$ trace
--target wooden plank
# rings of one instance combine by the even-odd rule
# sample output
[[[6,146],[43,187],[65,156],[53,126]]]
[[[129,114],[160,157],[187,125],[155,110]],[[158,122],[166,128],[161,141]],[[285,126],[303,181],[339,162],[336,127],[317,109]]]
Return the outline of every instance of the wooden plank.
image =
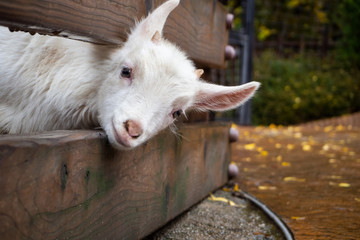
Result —
[[[180,128],[178,137],[168,131],[163,132],[146,144],[132,151],[120,152],[110,147],[103,131],[58,131],[26,136],[14,136],[4,135],[0,137],[0,235],[3,239],[138,239],[147,235],[206,196],[211,191],[223,185],[227,180],[227,166],[230,158],[228,137],[229,124],[217,124],[187,125]]]
[[[16,30],[26,30],[32,33],[39,32],[45,34],[57,35],[99,43],[120,44],[126,39],[127,34],[134,25],[135,21],[145,16],[148,12],[161,4],[165,0],[149,0],[141,1],[119,0],[105,0],[101,1],[93,0],[80,1],[70,0],[2,0],[0,4],[0,24],[4,25]],[[218,1],[212,0],[193,1],[189,0],[182,0],[179,6],[171,13],[164,29],[165,37],[174,42],[187,52],[200,66],[224,67],[224,50],[228,40],[226,25],[226,9]]]

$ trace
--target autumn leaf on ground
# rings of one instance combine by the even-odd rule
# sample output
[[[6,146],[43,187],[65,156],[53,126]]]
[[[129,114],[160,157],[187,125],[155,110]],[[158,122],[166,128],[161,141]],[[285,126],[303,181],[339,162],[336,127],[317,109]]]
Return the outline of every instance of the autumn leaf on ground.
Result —
[[[274,186],[258,186],[258,189],[261,190],[275,190],[278,188]]]
[[[276,129],[278,127],[274,124],[270,124],[269,127],[269,129]]]
[[[243,147],[247,150],[254,150],[256,146],[256,144],[254,143],[249,143],[251,144],[247,144]]]
[[[280,143],[276,143],[275,146],[275,148],[279,149],[283,147],[282,146]]]
[[[342,131],[346,128],[342,125],[339,125],[336,127],[336,131]]]
[[[323,145],[322,150],[327,151],[331,148],[330,147],[328,144],[324,144],[326,145]]]
[[[262,150],[261,152],[260,150],[260,155],[266,157],[268,154],[268,152],[264,150]]]
[[[342,177],[340,176],[332,175],[331,174],[330,179],[342,179]]]
[[[291,166],[291,163],[287,162],[283,162],[280,164],[284,167],[287,167]]]
[[[352,186],[348,183],[339,183],[338,186],[340,187],[344,187],[344,188]]]
[[[328,126],[324,128],[324,132],[328,133],[329,132],[333,130],[333,126]]]
[[[310,145],[306,143],[304,143],[302,147],[303,151],[310,151],[311,149],[311,145]]]
[[[231,206],[241,207],[245,207],[243,205],[237,204],[234,202],[223,197],[216,197],[210,193],[210,198],[209,196],[208,200],[213,201],[215,201],[227,203]]]
[[[291,177],[284,177],[283,181],[284,180],[286,182],[306,182],[306,179],[302,178],[300,178],[289,176]]]
[[[295,147],[295,145],[293,144],[287,144],[287,149],[289,150],[293,150]]]
[[[329,163],[334,164],[332,163],[336,163],[336,159],[329,159]]]

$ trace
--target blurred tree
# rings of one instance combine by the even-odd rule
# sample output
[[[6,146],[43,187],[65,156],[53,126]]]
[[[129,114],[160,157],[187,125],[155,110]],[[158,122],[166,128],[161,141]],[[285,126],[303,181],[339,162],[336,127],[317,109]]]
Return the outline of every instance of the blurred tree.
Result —
[[[340,42],[339,51],[338,51],[341,59],[346,61],[352,65],[354,65],[360,68],[360,15],[360,0],[342,0],[340,3],[334,18],[342,34]]]

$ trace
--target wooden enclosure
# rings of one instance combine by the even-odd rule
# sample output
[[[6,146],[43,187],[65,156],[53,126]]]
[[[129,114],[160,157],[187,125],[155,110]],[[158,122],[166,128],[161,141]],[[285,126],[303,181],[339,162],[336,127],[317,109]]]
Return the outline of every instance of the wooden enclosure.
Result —
[[[229,158],[228,124],[217,124],[186,125],[179,130],[179,137],[166,130],[146,144],[132,151],[121,152],[113,149],[107,142],[104,131],[59,131],[27,136],[1,136],[0,141],[0,239],[138,239],[152,232],[203,198],[211,191],[223,185],[227,180],[227,169]]]
[[[178,136],[166,130],[142,146],[130,151],[115,151],[108,143],[104,132],[96,130],[62,131],[47,132],[34,135],[0,135],[0,239],[138,239],[151,233],[222,185],[227,181],[227,168],[230,158],[229,135],[229,124],[221,123],[201,123],[179,126]],[[164,1],[152,0],[133,1],[123,0],[88,0],[84,1],[66,0],[0,0],[0,24],[15,30],[54,35],[93,42],[97,44],[121,44],[134,23]],[[204,0],[198,1],[182,0],[180,5],[170,16],[164,30],[164,36],[185,50],[198,66],[203,68],[224,67],[224,51],[228,39],[226,27],[226,9],[216,0]]]
[[[38,32],[46,34],[61,36],[104,44],[121,44],[126,38],[131,28],[135,25],[135,21],[139,20],[165,1],[161,0],[91,0],[82,1],[68,0],[1,0],[0,5],[0,24],[8,27],[13,30],[24,30],[33,33]],[[180,4],[169,16],[164,29],[164,36],[184,49],[199,67],[223,67],[225,63],[224,56],[225,47],[228,41],[228,36],[226,28],[226,9],[216,0],[203,0],[197,1],[181,0]]]

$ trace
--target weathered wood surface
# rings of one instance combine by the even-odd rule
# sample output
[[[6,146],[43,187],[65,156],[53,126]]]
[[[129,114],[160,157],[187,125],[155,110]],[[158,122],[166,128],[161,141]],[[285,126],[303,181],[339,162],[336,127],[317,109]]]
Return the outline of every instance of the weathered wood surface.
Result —
[[[331,240],[335,239],[348,240],[360,239],[360,120],[360,114],[355,114],[351,116],[323,121],[319,121],[304,125],[294,127],[272,128],[240,128],[240,142],[233,145],[232,160],[238,163],[240,171],[237,181],[241,188],[255,196],[283,218],[293,231],[296,239],[303,240]]]
[[[153,9],[160,5],[165,0],[139,0],[135,1],[125,0],[105,0],[101,1],[93,0],[80,1],[70,0],[1,0],[0,5],[0,24],[16,29],[70,37],[76,39],[84,39],[88,41],[99,43],[120,44],[125,40],[130,30],[134,25],[136,20],[140,19]],[[180,5],[171,13],[164,29],[165,37],[179,45],[193,59],[201,66],[224,67],[224,52],[228,39],[228,34],[226,28],[226,9],[217,0],[203,0],[199,1],[181,0]]]
[[[105,134],[101,131],[55,131],[32,136],[14,136],[4,135],[0,137],[0,239],[138,239],[150,233],[204,197],[211,191],[223,185],[227,180],[227,167],[230,156],[228,136],[229,124],[187,124],[179,129],[179,136],[174,135],[167,130],[144,145],[132,151],[123,152],[112,149],[107,142]]]

